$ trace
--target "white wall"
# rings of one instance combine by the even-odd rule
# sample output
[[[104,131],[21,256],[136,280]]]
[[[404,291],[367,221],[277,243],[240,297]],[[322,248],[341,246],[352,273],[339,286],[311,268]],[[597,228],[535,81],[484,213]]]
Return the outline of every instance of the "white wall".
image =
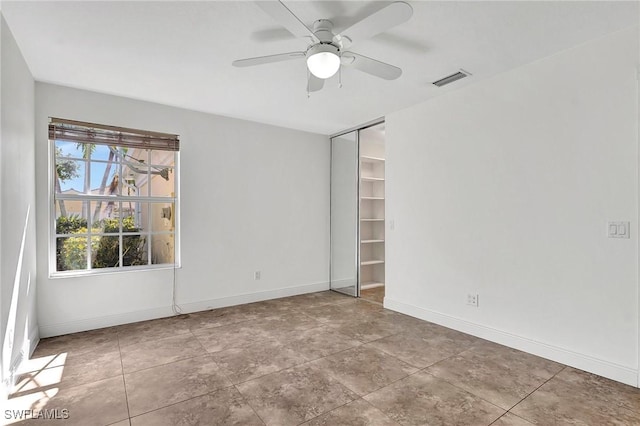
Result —
[[[14,371],[23,358],[28,358],[38,339],[36,314],[35,212],[34,131],[34,80],[3,17],[0,14],[0,65],[0,103],[2,107],[0,115],[0,237],[0,316],[2,347],[2,393],[6,396],[7,389],[12,383]]]
[[[638,28],[633,28],[599,39],[387,116],[387,222],[395,220],[395,230],[387,229],[387,307],[506,344],[630,384],[638,385],[638,65]],[[631,221],[631,239],[607,239],[607,221]],[[479,308],[466,306],[467,293],[479,293]]]
[[[324,136],[106,95],[41,83],[36,83],[36,177],[38,208],[38,307],[41,335],[47,336],[156,317],[170,315],[173,270],[122,273],[85,277],[50,279],[48,273],[49,207],[47,123],[49,116],[178,134],[181,140],[180,169],[182,269],[177,270],[177,300],[186,312],[328,288],[329,222],[329,139]],[[261,281],[253,280],[255,270],[261,270]]]

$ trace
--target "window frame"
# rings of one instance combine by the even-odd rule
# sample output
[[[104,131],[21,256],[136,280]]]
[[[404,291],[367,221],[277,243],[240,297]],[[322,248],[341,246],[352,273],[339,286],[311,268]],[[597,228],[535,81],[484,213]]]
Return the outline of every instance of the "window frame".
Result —
[[[63,278],[120,273],[149,271],[181,268],[180,241],[180,151],[169,151],[174,157],[173,171],[174,191],[172,197],[151,196],[151,185],[148,185],[148,195],[144,196],[138,195],[134,196],[121,194],[115,195],[69,194],[61,195],[56,193],[55,177],[56,169],[56,140],[65,140],[48,137],[48,205],[49,215],[48,222],[49,244],[49,278]],[[119,267],[91,268],[90,258],[87,259],[88,269],[57,271],[57,238],[72,235],[56,233],[57,217],[56,205],[59,200],[79,201],[91,203],[96,201],[122,203],[126,202],[146,204],[148,209],[148,220],[147,229],[142,232],[125,232],[122,227],[123,217],[119,218],[119,232],[109,233],[102,232],[96,233],[92,232],[90,217],[86,233],[77,234],[77,237],[87,238],[87,255],[91,250],[91,236],[117,236],[119,243]],[[147,265],[122,266],[123,256],[122,249],[123,236],[140,235],[146,238],[147,250]],[[170,235],[173,234],[174,258],[172,263],[153,264],[151,260],[153,235]],[[152,231],[151,226],[154,220],[151,207],[154,203],[172,205],[173,231]],[[71,160],[85,162],[85,175],[90,173],[90,163],[106,163],[106,161],[72,157],[67,157]],[[162,151],[154,148],[147,150],[147,166],[154,166],[150,161],[152,151]],[[118,174],[122,177],[122,162],[117,162]],[[152,178],[147,171],[147,180]],[[114,144],[118,149],[123,147]],[[85,143],[74,141],[72,143]],[[106,145],[99,143],[95,145]]]

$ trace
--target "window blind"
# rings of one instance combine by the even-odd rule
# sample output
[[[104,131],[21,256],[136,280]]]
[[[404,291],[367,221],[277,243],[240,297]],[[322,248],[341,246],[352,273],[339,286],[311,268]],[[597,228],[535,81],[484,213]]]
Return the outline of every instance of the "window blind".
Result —
[[[177,135],[133,129],[77,121],[57,118],[50,118],[49,129],[49,140],[65,140],[83,143],[124,146],[130,148],[148,149],[170,151],[179,151],[179,138]]]

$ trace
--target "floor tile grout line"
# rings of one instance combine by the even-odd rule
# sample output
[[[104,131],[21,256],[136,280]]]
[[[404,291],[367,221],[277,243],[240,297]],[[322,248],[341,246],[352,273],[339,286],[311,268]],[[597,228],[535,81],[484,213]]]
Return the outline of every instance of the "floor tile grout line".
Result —
[[[188,356],[171,361],[151,366],[128,372],[125,371],[124,364],[122,358],[121,348],[120,351],[123,374],[133,374],[142,371],[175,363],[207,355],[211,355],[211,353],[207,351],[197,337],[191,333],[193,338],[199,343],[204,353],[198,354],[199,355]],[[162,339],[155,339],[158,340],[164,340]],[[171,337],[176,337],[174,336],[168,336]],[[130,344],[126,347],[131,346]],[[187,334],[186,332],[182,334]]]
[[[425,370],[434,366],[440,363],[444,362],[460,355],[472,349],[473,344],[471,344],[471,346],[466,348],[447,357],[437,361],[433,363],[428,366],[423,368],[423,370]],[[438,377],[433,374],[431,374],[435,377]]]
[[[112,379],[124,375],[121,373],[119,374],[115,374],[111,376],[105,377],[95,380],[88,381],[88,382],[70,385],[60,386],[60,382],[42,386],[26,391],[18,392],[20,393],[11,394],[9,399],[11,399],[28,395],[39,392],[46,391],[56,388],[63,390],[73,389],[77,387],[90,385],[95,383]]]
[[[209,327],[201,326],[199,327],[195,330],[191,328],[190,329],[191,332],[202,330],[214,329],[218,329],[220,328],[233,326],[251,321],[260,320],[260,319],[269,318],[267,317],[264,317],[260,318],[250,318],[239,321],[226,324],[223,324],[215,326],[207,326]]]
[[[246,380],[240,381],[236,383],[232,383],[235,385],[233,386],[241,385],[243,384],[251,381],[260,379],[270,375],[276,374],[284,371],[302,366],[306,364],[308,364],[314,361],[307,361],[305,360],[304,362],[297,364],[292,365],[281,369],[264,374],[260,376],[250,378]]]
[[[403,362],[411,366],[420,370],[424,370],[433,366],[443,361],[447,360],[460,354],[466,351],[466,350],[461,351],[434,362],[424,367],[422,367],[415,365],[403,360],[396,355],[386,351],[385,349],[374,347],[374,348]],[[394,335],[390,335],[365,343],[363,343],[362,346],[371,344],[379,341],[385,339]],[[399,333],[395,335],[397,335],[403,334],[405,333]]]
[[[309,363],[314,362],[316,362],[322,359],[324,359],[347,351],[352,350],[359,348],[360,348],[366,344],[361,342],[359,345],[353,346],[352,347],[343,349],[321,357],[317,358],[313,360],[309,361]]]
[[[266,374],[258,377],[239,382],[236,384],[240,384],[272,374],[278,373],[285,370],[318,361],[325,358],[366,345],[366,343],[359,340],[360,344],[334,352],[330,354],[310,360],[305,356],[294,349],[291,349],[291,345],[284,341],[283,341],[281,336],[272,338],[278,343],[289,348],[306,360],[301,363],[275,371]],[[205,348],[208,354],[212,355],[232,349],[240,349],[261,344],[265,341],[260,342],[254,342],[244,345],[229,347],[219,351],[210,352]],[[325,325],[319,325],[320,326],[302,330],[299,331],[306,331],[327,326]],[[351,339],[355,341],[359,339]],[[351,338],[345,335],[345,337]]]
[[[301,425],[341,407],[363,398],[356,392],[335,378],[334,376],[327,372],[325,372],[330,378],[334,380],[339,384],[347,389],[357,397],[339,406],[323,412],[313,417],[298,424]],[[269,373],[259,377],[250,379],[246,381],[235,384],[234,385],[238,391],[245,399],[249,405],[251,405],[249,401],[245,395],[236,387],[239,385],[264,378],[265,377],[283,372],[283,371],[301,367],[323,358],[319,358],[313,361],[309,361],[286,368],[282,369],[278,371]],[[263,419],[259,416],[258,416],[261,420]],[[251,406],[254,411],[256,410]]]
[[[287,335],[283,336],[279,335],[266,337],[264,339],[254,340],[248,343],[240,344],[236,346],[228,346],[221,350],[211,351],[205,347],[200,341],[200,343],[204,348],[207,353],[211,355],[233,349],[238,349],[250,347],[255,345],[262,344],[267,342],[274,341],[283,345],[284,346],[291,346],[283,340],[286,336],[298,332],[304,332],[318,328],[325,327],[322,323],[313,327],[297,330],[293,329],[285,333]],[[196,339],[201,340],[196,336],[194,335]],[[291,340],[296,340],[292,338]]]
[[[231,384],[226,386],[214,389],[198,395],[191,396],[183,400],[178,401],[156,408],[131,416],[130,419],[138,417],[164,409],[170,407],[198,398],[208,395],[213,394],[220,391],[234,387],[235,385]]]
[[[387,352],[382,349],[378,348],[374,346],[368,346],[368,345],[373,342],[369,342],[359,346],[357,347],[362,347],[366,346],[371,349],[378,351],[385,355],[390,357],[403,364],[405,364],[419,371],[423,369],[422,367],[416,366],[408,362],[401,359],[395,355]]]
[[[126,382],[124,365],[122,357],[122,353],[120,345],[120,339],[117,333],[116,332],[116,337],[118,345],[118,349],[120,354],[120,362],[122,370],[122,377],[125,396],[125,401],[127,409],[127,417],[129,420],[129,425],[131,422],[131,415],[127,390]]]
[[[402,377],[398,379],[392,381],[387,384],[376,389],[372,391],[360,396],[363,400],[365,398],[364,397],[381,390],[394,384],[410,377],[420,372],[422,370],[417,370]],[[380,409],[367,400],[365,399],[368,402],[373,406],[381,411]]]
[[[510,412],[508,411],[506,411],[503,413],[497,418],[490,423],[489,424],[488,426],[492,426],[493,425],[508,414],[510,414]],[[522,419],[524,420],[528,422],[526,419]]]
[[[255,380],[263,378],[267,376],[283,372],[283,371],[304,366],[308,364],[316,363],[321,360],[340,353],[361,347],[363,345],[358,345],[353,347],[344,349],[334,353],[312,360],[308,360],[301,354],[294,350],[300,356],[306,360],[304,362],[287,367],[283,368],[279,370],[267,373],[261,376],[256,377],[239,382],[233,385],[239,385]],[[342,385],[357,395],[360,395],[356,392],[349,388],[345,385]],[[337,380],[334,376],[330,376],[336,380]],[[342,382],[338,380],[339,383],[342,384]]]
[[[338,409],[339,409],[362,398],[358,395],[358,398],[356,398],[352,400],[333,408],[329,410],[323,412],[309,419],[297,424],[296,426],[300,426],[311,421]]]
[[[297,424],[296,426],[300,426],[329,413],[345,406],[354,402],[362,399],[362,397],[356,394],[358,397],[349,401],[345,403],[328,410],[325,411],[309,419]]]
[[[398,424],[400,423],[396,421],[392,418],[380,408],[375,406],[373,403],[361,397],[360,399],[361,399],[373,408],[382,414],[383,416],[391,421],[396,423]],[[412,373],[412,375],[414,374],[416,373]]]
[[[122,345],[122,347],[126,348],[127,347],[139,344],[152,342],[155,341],[187,334],[192,330],[184,330],[186,331],[176,333],[169,336],[157,337],[146,339],[141,340],[136,342]],[[118,340],[120,338],[119,334],[118,336]]]
[[[208,356],[213,355],[205,350],[205,352],[201,354],[190,356],[159,364],[143,368],[128,372],[124,372],[124,374],[127,375],[135,374],[139,372],[149,370],[158,367],[166,366],[172,364],[200,357]],[[124,371],[124,367],[123,370]]]
[[[180,333],[175,334],[168,336],[161,337],[142,341],[122,346],[121,347],[119,342],[118,344],[121,351],[122,348],[128,348],[132,346],[144,344],[149,344],[149,343],[161,341],[182,336],[189,334],[193,334],[191,330],[187,330],[187,331]],[[118,335],[118,343],[120,338]]]
[[[510,415],[518,418],[523,420],[524,421],[533,425],[529,420],[510,411],[507,411],[504,413],[499,417],[491,423],[490,422],[489,426],[493,426],[499,420],[507,415]]]
[[[603,380],[608,382],[612,382],[617,386],[629,387],[636,392],[640,390],[640,389],[630,385],[621,382],[617,382],[602,376],[599,376],[594,373],[579,369],[579,368],[561,364],[565,367],[555,375],[557,376],[563,371],[569,369],[592,376],[594,376],[598,379]],[[625,405],[617,405],[617,406],[637,415],[640,415],[640,404],[636,410],[636,408],[631,408]],[[572,383],[566,379],[562,377],[558,377],[558,380],[570,385]]]
[[[220,365],[212,355],[211,357],[212,361],[215,365],[218,370],[227,381],[239,392],[239,391],[234,383],[233,384],[232,378]]]
[[[406,379],[419,373],[424,370],[418,370],[416,371],[396,380],[393,381],[383,386],[365,394],[360,396],[360,399],[363,399],[365,401],[377,410],[393,421],[395,421],[390,417],[380,408],[375,405],[370,401],[364,398],[367,396],[386,388],[391,386],[394,384]]]
[[[225,327],[228,327],[244,323],[251,321],[262,320],[269,318],[275,318],[280,316],[273,313],[273,315],[269,315],[262,317],[244,319],[240,321],[231,323],[214,326],[204,327],[206,326],[201,326],[196,329],[189,327],[189,331],[193,332],[196,331],[212,329],[217,329]],[[319,322],[322,322],[312,317],[306,314],[302,311],[297,313],[300,313],[306,316]],[[242,306],[241,304],[236,306]],[[297,309],[296,307],[292,309]]]
[[[452,383],[446,379],[438,376],[428,371],[426,371],[428,367],[421,371],[439,380],[443,381],[452,386],[481,400],[505,412],[505,413],[509,411],[493,402],[488,400],[482,396],[478,395],[475,393],[463,388],[456,384]]]
[[[96,380],[92,380],[84,383],[65,385],[62,389],[66,390],[71,389],[82,386],[86,386],[95,383],[108,380],[115,378],[119,376],[124,376],[124,370],[122,364],[122,359],[119,346],[119,343],[116,335],[116,343],[118,346],[117,353],[118,351],[121,367],[123,372],[119,374],[115,374],[107,377],[103,377]],[[10,394],[10,400],[16,397],[20,397],[38,392],[45,391],[49,390],[53,388],[60,388],[60,382],[58,382],[43,386],[39,386],[38,388],[26,391],[15,393]],[[64,369],[67,365],[66,363],[59,366],[49,367],[37,371],[40,372],[51,369],[56,368],[62,367],[64,371]],[[24,374],[30,374],[36,371],[31,371],[33,372],[23,373]],[[117,352],[114,349],[113,352]],[[81,354],[85,354],[84,352]]]
[[[506,414],[511,412],[512,409],[549,381],[566,368],[564,365],[563,368],[541,384],[515,404],[508,409],[500,406],[493,402],[488,400],[482,396],[463,388],[457,384],[453,383],[446,379],[438,376],[426,370],[431,367],[426,367],[425,369],[421,370],[430,375],[436,378],[445,382],[454,387],[472,395],[500,409],[504,411],[504,413],[494,421],[494,422]],[[528,421],[528,419],[524,419]],[[490,425],[494,423],[492,422]]]
[[[335,380],[337,381],[355,394],[359,396],[360,399],[364,399],[364,395],[365,396],[384,388],[394,383],[404,379],[421,371],[420,369],[415,369],[417,370],[404,376],[378,388],[374,390],[361,395],[350,387],[342,382],[341,380],[330,372],[325,370],[325,373]],[[365,345],[360,345],[353,348],[346,349],[342,351],[336,353],[336,354],[361,347]],[[315,362],[329,357],[335,355],[334,354],[325,357],[319,358],[311,362]],[[398,360],[402,362],[404,361]],[[410,365],[406,363],[405,363],[405,364]]]
[[[528,421],[532,421],[531,420],[511,412],[514,408],[538,390],[543,386],[553,379],[559,374],[567,368],[567,366],[562,364],[559,365],[563,365],[563,368],[562,368],[548,379],[541,384],[515,404],[507,410],[507,412],[522,418]]]
[[[260,416],[255,408],[251,403],[248,397],[243,394],[237,386],[236,384],[231,385],[233,386],[238,393],[243,399],[262,423],[266,426],[266,423],[262,417]]]

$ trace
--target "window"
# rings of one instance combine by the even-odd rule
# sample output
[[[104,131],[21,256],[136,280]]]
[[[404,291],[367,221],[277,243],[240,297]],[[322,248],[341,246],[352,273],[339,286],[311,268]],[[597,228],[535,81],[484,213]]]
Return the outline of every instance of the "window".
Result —
[[[51,118],[49,128],[52,162],[52,203],[51,226],[52,232],[50,268],[53,274],[66,274],[98,270],[103,271],[125,270],[172,266],[176,263],[176,208],[178,200],[176,190],[179,141],[177,136],[60,119]]]

